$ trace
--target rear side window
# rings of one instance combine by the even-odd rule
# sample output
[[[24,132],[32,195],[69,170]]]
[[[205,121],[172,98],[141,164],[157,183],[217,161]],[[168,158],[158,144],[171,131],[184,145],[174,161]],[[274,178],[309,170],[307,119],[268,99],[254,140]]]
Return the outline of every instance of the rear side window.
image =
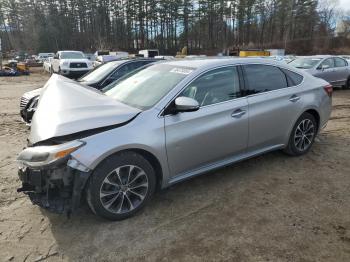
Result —
[[[283,71],[286,75],[288,83],[288,86],[295,86],[301,84],[301,83],[303,80],[303,76],[296,73],[288,70],[286,69],[282,69]]]
[[[249,94],[253,94],[271,91],[280,89],[288,87],[287,79],[285,75],[279,68],[274,66],[264,65],[252,64],[254,65],[244,65],[244,69],[248,85]]]
[[[139,62],[132,62],[128,63],[119,68],[112,74],[111,78],[115,79],[115,80],[120,78],[125,75],[142,66],[144,66]]]
[[[335,63],[335,67],[343,67],[347,66],[347,63],[344,59],[340,58],[336,58],[338,57],[334,58]]]

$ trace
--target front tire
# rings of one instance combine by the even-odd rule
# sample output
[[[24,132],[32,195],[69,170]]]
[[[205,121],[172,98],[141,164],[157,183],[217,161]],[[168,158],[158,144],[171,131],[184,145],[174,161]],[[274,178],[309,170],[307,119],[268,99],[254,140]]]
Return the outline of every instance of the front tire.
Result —
[[[96,214],[110,220],[122,220],[132,216],[143,208],[155,190],[156,186],[156,178],[154,169],[150,163],[141,155],[133,152],[126,152],[111,156],[102,162],[95,170],[90,179],[87,190],[87,201],[92,211]]]
[[[299,118],[294,126],[290,135],[289,141],[287,146],[284,150],[284,152],[290,155],[294,156],[298,156],[306,154],[310,149],[314,142],[317,132],[317,123],[315,118],[312,114],[305,112]]]

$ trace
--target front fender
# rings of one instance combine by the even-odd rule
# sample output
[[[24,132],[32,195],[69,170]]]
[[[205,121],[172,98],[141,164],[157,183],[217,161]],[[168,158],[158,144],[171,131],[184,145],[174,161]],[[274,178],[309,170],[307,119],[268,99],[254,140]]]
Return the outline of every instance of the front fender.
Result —
[[[139,114],[141,115],[125,126],[120,127],[80,139],[86,143],[83,147],[72,153],[72,156],[83,165],[93,171],[97,166],[100,163],[109,156],[122,151],[136,149],[146,151],[154,156],[160,164],[163,174],[163,180],[164,184],[169,178],[169,171],[166,151],[165,146],[164,119],[155,117],[151,119],[147,119],[147,114]],[[155,120],[153,124],[148,124],[149,122]]]

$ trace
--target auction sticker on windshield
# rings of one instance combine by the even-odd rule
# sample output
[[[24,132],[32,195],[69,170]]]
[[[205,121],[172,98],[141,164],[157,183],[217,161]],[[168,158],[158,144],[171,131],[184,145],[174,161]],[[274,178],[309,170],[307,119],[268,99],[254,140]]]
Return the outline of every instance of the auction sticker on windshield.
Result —
[[[193,73],[193,70],[184,68],[174,68],[169,72],[175,73],[189,75],[192,71]]]

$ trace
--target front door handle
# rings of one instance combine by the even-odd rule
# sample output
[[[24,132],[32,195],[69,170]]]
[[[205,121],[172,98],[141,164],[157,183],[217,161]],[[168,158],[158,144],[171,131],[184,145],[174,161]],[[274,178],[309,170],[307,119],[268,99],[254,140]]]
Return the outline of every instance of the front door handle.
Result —
[[[234,111],[231,115],[233,118],[239,118],[243,116],[246,112],[245,110],[238,109]]]
[[[289,101],[294,102],[298,102],[296,101],[300,100],[300,97],[296,95],[294,95],[290,97]]]

